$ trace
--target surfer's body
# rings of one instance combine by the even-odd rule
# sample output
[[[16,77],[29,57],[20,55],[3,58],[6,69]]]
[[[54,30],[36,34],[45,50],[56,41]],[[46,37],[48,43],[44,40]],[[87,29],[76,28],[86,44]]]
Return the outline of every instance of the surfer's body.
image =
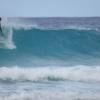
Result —
[[[1,21],[1,16],[0,18],[0,35],[3,36],[4,36],[3,31],[2,33]]]

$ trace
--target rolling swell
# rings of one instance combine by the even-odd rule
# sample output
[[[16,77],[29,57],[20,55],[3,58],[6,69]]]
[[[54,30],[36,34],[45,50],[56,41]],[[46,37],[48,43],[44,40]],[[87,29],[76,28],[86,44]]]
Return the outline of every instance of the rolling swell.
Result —
[[[0,49],[0,65],[5,65],[5,63],[8,65],[17,65],[37,65],[41,63],[42,66],[49,64],[49,62],[55,64],[64,64],[72,62],[75,64],[76,63],[82,64],[81,63],[85,64],[89,64],[89,60],[93,60],[94,62],[92,63],[97,64],[98,60],[100,57],[100,33],[96,31],[92,30],[87,30],[69,29],[62,29],[56,30],[48,29],[44,30],[40,29],[27,29],[29,30],[20,29],[18,30],[14,29],[13,32],[13,41],[17,48],[13,50],[8,50]]]

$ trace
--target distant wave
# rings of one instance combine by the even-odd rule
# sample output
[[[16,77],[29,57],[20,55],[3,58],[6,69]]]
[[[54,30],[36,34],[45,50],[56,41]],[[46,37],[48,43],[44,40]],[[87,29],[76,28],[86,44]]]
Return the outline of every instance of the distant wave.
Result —
[[[78,25],[67,25],[60,27],[55,27],[53,26],[49,27],[51,26],[46,26],[40,25],[36,23],[28,24],[30,23],[19,23],[21,22],[17,23],[18,22],[10,23],[10,22],[7,24],[3,24],[4,26],[9,27],[9,26],[13,28],[11,29],[18,29],[16,30],[22,29],[27,30],[34,29],[47,30],[60,30],[69,29],[82,30],[91,30],[100,31],[98,27],[90,27]]]
[[[90,67],[92,66],[88,67],[90,66],[75,66],[73,67],[47,67],[37,68],[39,67],[35,68],[29,68],[13,67],[10,68],[6,67],[1,67],[0,70],[0,80],[4,81],[2,82],[6,81],[7,83],[7,81],[11,82],[9,81],[14,82],[12,81],[19,82],[27,81],[38,82],[53,81],[74,81],[89,82],[100,82],[100,66]]]
[[[55,30],[59,29],[57,30],[62,29],[75,29],[79,30],[77,29],[82,30],[98,30],[99,32],[100,28],[100,20],[99,16],[98,18],[90,18],[92,17],[88,18],[66,18],[68,17],[64,18],[54,18],[56,17],[52,18],[48,18],[44,17],[46,18],[8,18],[9,23],[8,26],[10,25],[11,26],[16,29],[24,28],[25,29],[33,28],[40,29],[45,29],[43,30],[48,29],[52,29],[50,30],[55,29]]]

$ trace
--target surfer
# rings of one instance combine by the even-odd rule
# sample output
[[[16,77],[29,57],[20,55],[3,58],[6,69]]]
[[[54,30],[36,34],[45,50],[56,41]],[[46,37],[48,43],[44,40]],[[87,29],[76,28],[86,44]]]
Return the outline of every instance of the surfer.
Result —
[[[4,36],[3,31],[2,33],[1,21],[2,20],[0,16],[0,35],[3,36]]]

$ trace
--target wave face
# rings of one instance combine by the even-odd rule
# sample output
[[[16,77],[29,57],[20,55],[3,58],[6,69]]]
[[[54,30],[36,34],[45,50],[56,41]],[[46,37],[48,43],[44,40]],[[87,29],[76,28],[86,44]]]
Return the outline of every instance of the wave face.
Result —
[[[100,100],[100,43],[100,18],[6,18],[2,19],[2,26],[3,36],[0,32],[0,100],[68,100]]]
[[[15,66],[16,65],[26,65],[30,66],[36,64],[34,65],[41,63],[41,65],[50,64],[55,64],[60,63],[61,65],[62,61],[65,65],[70,63],[70,62],[75,64],[80,63],[78,64],[91,64],[91,61],[94,60],[93,64],[97,64],[99,63],[100,53],[100,32],[95,30],[88,30],[70,29],[55,29],[57,30],[51,29],[44,29],[46,30],[31,28],[33,29],[24,29],[20,28],[22,29],[13,29],[13,39],[11,34],[9,34],[8,41],[5,40],[7,45],[8,43],[12,49],[12,42],[14,45],[13,44],[14,49],[16,46],[16,49],[9,50],[11,49],[8,48],[4,49],[0,49],[0,65],[4,66],[11,65]],[[10,36],[11,39],[9,39]],[[46,59],[46,63],[45,61]],[[8,42],[9,41],[11,42]],[[89,62],[90,60],[90,63]]]

